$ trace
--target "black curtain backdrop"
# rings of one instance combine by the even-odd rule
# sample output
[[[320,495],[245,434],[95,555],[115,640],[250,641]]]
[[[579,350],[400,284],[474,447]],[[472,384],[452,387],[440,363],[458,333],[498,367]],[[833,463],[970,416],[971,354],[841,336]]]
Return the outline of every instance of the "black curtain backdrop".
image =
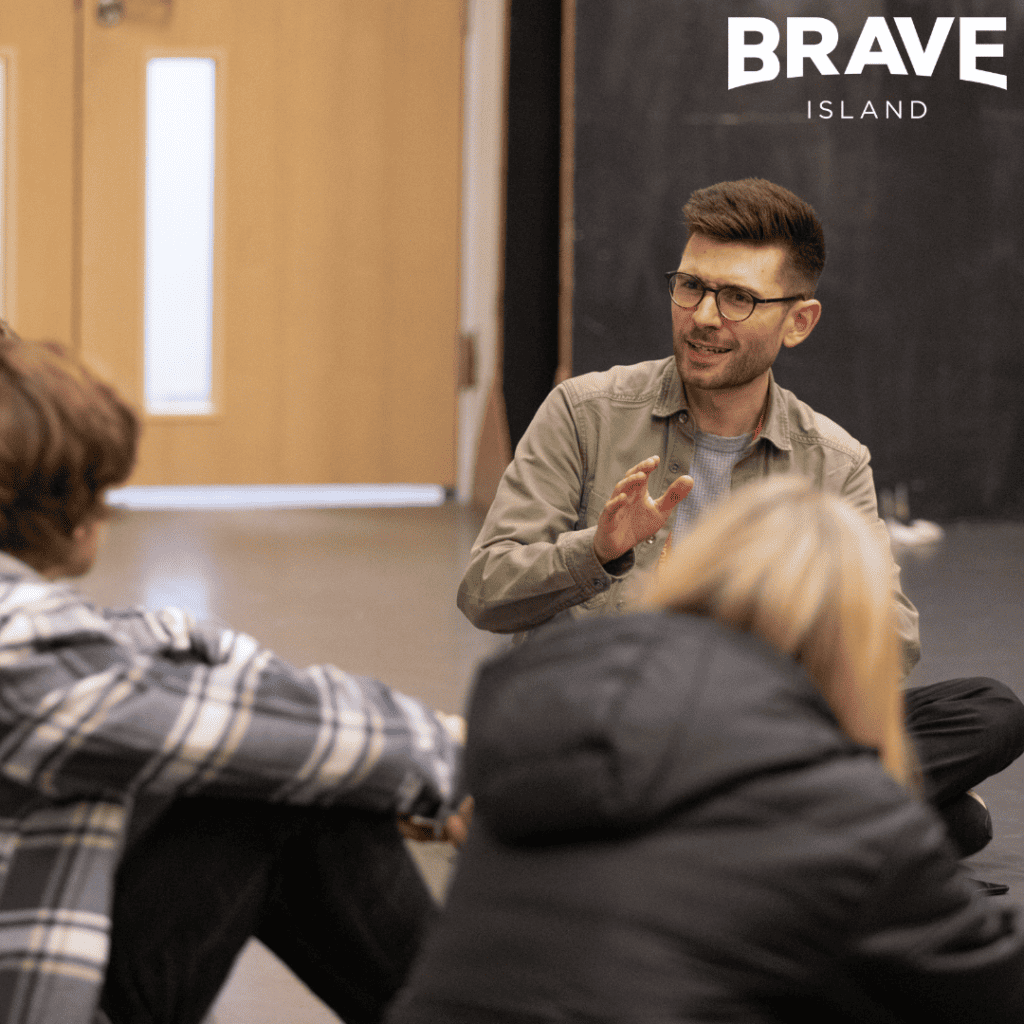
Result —
[[[576,242],[573,325],[575,374],[671,353],[669,305],[662,274],[676,267],[685,239],[680,210],[691,190],[722,180],[758,175],[781,183],[811,202],[823,219],[830,256],[818,292],[824,318],[804,346],[783,352],[775,367],[780,382],[871,447],[877,487],[908,486],[912,515],[944,521],[966,517],[1024,518],[1024,1],[1015,0],[826,0],[797,4],[772,0],[578,0],[576,15]],[[911,74],[894,77],[885,66],[868,66],[862,75],[821,76],[809,62],[803,78],[786,79],[786,16],[829,18],[840,31],[832,59],[842,72],[868,16],[885,16]],[[1002,43],[1004,56],[979,58],[978,67],[1009,76],[1006,90],[959,79],[959,24],[954,24],[932,77],[915,76],[892,18],[908,15],[925,41],[938,16],[1007,17],[1006,33],[981,33],[979,43]],[[727,17],[769,17],[781,29],[781,73],[775,81],[727,89]],[[511,332],[506,339],[506,389],[516,386],[507,374],[527,339]],[[910,117],[914,99],[928,108],[924,117]],[[833,118],[818,117],[822,100],[831,102]],[[869,101],[879,117],[862,116]]]
[[[561,142],[561,4],[555,0],[510,0],[507,187],[505,245],[503,392],[513,450],[553,383],[558,359],[559,205],[559,177]]]

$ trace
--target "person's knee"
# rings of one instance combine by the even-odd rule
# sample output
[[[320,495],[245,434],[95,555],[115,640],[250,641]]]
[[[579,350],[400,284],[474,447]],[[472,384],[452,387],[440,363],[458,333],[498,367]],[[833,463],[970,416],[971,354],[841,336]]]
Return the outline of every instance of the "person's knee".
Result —
[[[971,686],[979,713],[984,716],[984,731],[992,762],[990,775],[1002,770],[1024,753],[1024,704],[1011,688],[998,680],[984,676],[964,681]]]
[[[905,691],[905,707],[907,730],[917,745],[925,771],[935,776],[932,780],[939,802],[950,799],[986,778],[1003,770],[1024,752],[1024,704],[1007,685],[987,676],[946,680]]]

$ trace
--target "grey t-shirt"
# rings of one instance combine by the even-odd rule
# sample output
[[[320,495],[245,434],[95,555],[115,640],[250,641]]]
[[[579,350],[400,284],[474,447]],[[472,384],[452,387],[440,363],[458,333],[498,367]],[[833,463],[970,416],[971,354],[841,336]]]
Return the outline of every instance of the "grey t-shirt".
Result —
[[[672,527],[672,536],[677,539],[687,533],[699,515],[717,504],[730,493],[732,470],[751,444],[753,435],[749,433],[733,437],[725,437],[698,431],[695,436],[695,445],[690,474],[695,482],[688,496],[677,506]]]

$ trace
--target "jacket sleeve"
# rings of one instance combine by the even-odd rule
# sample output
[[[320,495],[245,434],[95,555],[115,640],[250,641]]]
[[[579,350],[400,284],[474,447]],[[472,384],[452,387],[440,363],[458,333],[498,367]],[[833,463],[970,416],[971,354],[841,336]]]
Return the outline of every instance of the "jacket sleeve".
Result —
[[[440,714],[370,678],[352,675],[330,665],[296,670],[240,632],[195,623],[181,611],[100,614],[72,596],[61,602],[48,596],[43,606],[0,621],[0,776],[54,799],[74,799],[143,792],[170,795],[203,794],[299,803],[343,804],[444,819],[454,801],[461,719]]]
[[[921,816],[903,838],[903,848],[915,852],[894,861],[888,875],[865,907],[857,953],[865,986],[885,1005],[901,1010],[900,1019],[929,1021],[938,1024],[1016,1024],[1024,1019],[1024,929],[1019,908],[975,893],[948,845],[940,822],[932,817],[927,825]]]
[[[505,634],[531,628],[607,589],[615,577],[632,567],[632,555],[614,562],[610,574],[593,553],[594,526],[581,528],[586,474],[582,447],[568,392],[563,383],[547,396],[517,447],[514,458],[501,479],[495,497],[472,551],[469,565],[458,591],[457,605],[476,627]]]
[[[840,494],[862,512],[871,523],[880,541],[889,549],[891,545],[887,527],[878,514],[876,490],[870,465],[870,456],[867,447],[861,446],[861,454],[841,489]],[[903,675],[907,676],[920,659],[919,616],[916,608],[902,592],[901,583],[901,569],[892,558],[893,584],[893,594],[896,606],[897,628],[901,643]]]

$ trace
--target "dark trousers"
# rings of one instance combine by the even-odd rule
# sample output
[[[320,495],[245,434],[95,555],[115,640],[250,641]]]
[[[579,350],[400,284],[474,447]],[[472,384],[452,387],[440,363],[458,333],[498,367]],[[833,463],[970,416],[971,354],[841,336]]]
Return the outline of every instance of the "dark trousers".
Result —
[[[348,1024],[374,1024],[403,982],[419,945],[438,911],[397,830],[394,816],[341,809],[301,808],[231,800],[180,799],[145,828],[134,828],[116,878],[111,956],[100,1006],[114,1024],[201,1024],[248,937],[257,937]]]
[[[925,777],[925,795],[945,820],[951,837],[962,857],[978,852],[992,836],[991,820],[983,807],[965,792],[1003,769],[1024,752],[1024,706],[1009,688],[995,680],[981,677],[951,680],[909,689],[904,693],[907,730],[914,744]]]

